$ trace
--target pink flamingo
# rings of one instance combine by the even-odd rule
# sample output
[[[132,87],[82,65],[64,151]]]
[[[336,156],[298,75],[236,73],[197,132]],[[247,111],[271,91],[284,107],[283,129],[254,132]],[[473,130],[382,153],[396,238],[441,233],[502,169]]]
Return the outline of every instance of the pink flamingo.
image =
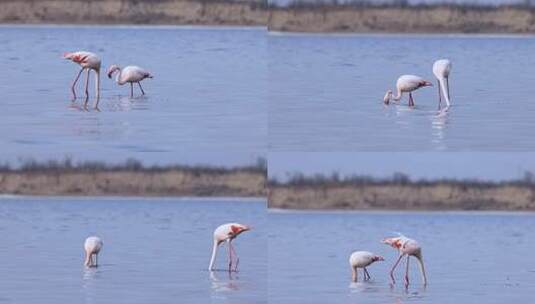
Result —
[[[113,65],[109,67],[107,74],[111,80],[113,74],[117,71],[119,72],[116,77],[116,81],[118,85],[123,85],[128,82],[131,87],[130,93],[131,99],[133,96],[133,83],[137,83],[143,95],[145,94],[141,85],[140,82],[146,78],[153,78],[152,74],[146,70],[137,66],[127,66],[122,69],[117,65]]]
[[[395,285],[395,279],[393,274],[395,269],[403,257],[407,255],[406,265],[405,282],[405,286],[408,287],[409,283],[409,259],[412,255],[416,258],[419,263],[423,282],[424,286],[428,285],[423,261],[422,252],[420,245],[414,240],[406,237],[402,235],[398,237],[386,238],[381,243],[387,244],[399,251],[399,258],[393,266],[390,272],[390,277]]]
[[[216,228],[214,232],[214,240],[212,254],[209,266],[209,271],[213,271],[218,248],[220,244],[226,241],[228,243],[229,253],[229,272],[233,271],[232,270],[233,258],[235,255],[236,261],[234,271],[237,272],[238,265],[239,259],[236,253],[232,244],[232,240],[236,238],[240,234],[251,229],[249,226],[236,223],[227,223],[229,224],[224,224]]]
[[[368,266],[377,261],[384,261],[384,258],[367,251],[355,251],[350,255],[349,261],[352,271],[352,281],[357,283],[358,279],[358,273],[357,268],[363,268],[364,281],[368,280],[371,278],[366,268]]]
[[[388,90],[385,95],[383,100],[385,104],[389,104],[391,99],[393,98],[394,101],[399,101],[401,98],[403,93],[405,92],[409,93],[409,107],[415,107],[414,101],[412,96],[412,92],[422,87],[433,86],[432,83],[418,76],[412,75],[403,75],[398,78],[396,85],[397,92],[397,96],[392,96],[393,94],[391,90]]]
[[[98,108],[99,99],[100,95],[100,73],[101,61],[99,57],[95,54],[90,52],[82,51],[67,53],[64,54],[64,59],[70,60],[78,64],[82,67],[76,77],[72,84],[71,89],[73,96],[73,101],[76,100],[75,86],[80,76],[85,69],[87,69],[87,74],[85,90],[86,99],[83,107],[87,107],[89,96],[88,87],[89,83],[89,79],[91,70],[95,70],[96,101],[95,108]]]
[[[97,267],[98,265],[98,255],[103,246],[103,242],[102,241],[99,237],[95,236],[92,236],[87,238],[84,244],[85,254],[85,261],[84,263],[86,267]],[[93,256],[95,257],[95,261],[93,263]]]

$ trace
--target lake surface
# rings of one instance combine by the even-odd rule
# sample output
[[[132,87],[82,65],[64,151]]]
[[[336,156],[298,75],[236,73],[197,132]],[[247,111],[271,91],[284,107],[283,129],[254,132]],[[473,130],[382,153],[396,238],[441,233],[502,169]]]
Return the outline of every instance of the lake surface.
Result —
[[[533,136],[535,104],[532,100],[535,76],[528,67],[535,66],[535,37],[507,36],[417,35],[306,35],[273,33],[268,36],[269,104],[269,149],[275,151],[507,151],[533,151],[535,147]],[[453,64],[450,85],[453,105],[447,115],[437,115],[437,86],[419,89],[414,95],[416,109],[408,109],[406,95],[400,105],[383,106],[382,100],[387,89],[394,89],[397,78],[403,74],[415,74],[437,83],[432,73],[432,62],[443,57],[449,58]]]
[[[269,213],[269,303],[485,303],[525,303],[531,301],[535,288],[535,262],[532,257],[534,248],[532,232],[535,228],[535,214],[491,213],[456,213],[330,212],[276,212]],[[391,289],[388,272],[398,256],[394,249],[379,242],[385,237],[394,236],[396,231],[420,241],[428,277],[427,289],[422,287],[419,271],[414,260],[410,263],[411,284],[407,291],[403,286],[404,260],[396,271],[397,284]],[[351,273],[348,261],[350,253],[356,250],[368,250],[385,257],[385,261],[372,264],[368,269],[373,281],[362,283],[351,283]]]
[[[247,199],[208,199],[204,200],[160,198],[148,199],[126,198],[52,198],[24,197],[10,198],[2,197],[0,201],[0,233],[3,237],[0,252],[3,274],[1,280],[0,303],[172,303],[266,303],[267,279],[266,263],[267,253],[265,200]],[[234,244],[240,259],[239,271],[230,277],[225,271],[210,273],[207,269],[210,257],[214,230],[219,224],[235,221],[253,225],[253,230],[238,237]],[[100,267],[87,270],[83,265],[83,244],[86,237],[95,234],[103,238],[104,246],[99,256]],[[224,268],[226,261],[226,246],[218,257],[218,268]]]
[[[2,115],[0,121],[0,144],[3,148],[3,159],[12,160],[22,156],[46,159],[69,155],[87,159],[98,160],[114,155],[156,160],[185,152],[214,150],[258,152],[265,150],[267,139],[267,125],[266,82],[267,66],[265,58],[265,30],[258,28],[151,27],[60,26],[0,26],[0,82],[2,86]],[[80,106],[84,98],[85,73],[78,85],[76,104],[71,102],[70,86],[79,70],[79,66],[61,58],[65,51],[85,50],[95,52],[102,60],[100,113],[92,110],[94,92],[93,77],[90,84],[90,112],[86,111]],[[136,90],[134,99],[129,98],[129,85],[119,86],[104,73],[111,64],[138,65],[151,71],[155,76],[142,82],[146,95],[142,98]]]

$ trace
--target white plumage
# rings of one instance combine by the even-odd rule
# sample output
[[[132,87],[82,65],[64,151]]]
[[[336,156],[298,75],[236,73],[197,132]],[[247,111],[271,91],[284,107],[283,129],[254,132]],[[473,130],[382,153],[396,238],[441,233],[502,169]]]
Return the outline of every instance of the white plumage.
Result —
[[[110,79],[117,70],[118,72],[115,80],[117,84],[122,85],[127,84],[125,83],[130,83],[131,87],[131,98],[133,95],[133,83],[137,83],[143,95],[145,94],[141,86],[140,82],[147,78],[153,78],[153,75],[148,71],[138,66],[127,66],[121,69],[118,65],[112,65],[108,70],[108,76]]]
[[[437,79],[438,83],[439,109],[440,111],[441,101],[441,92],[447,104],[446,109],[450,108],[451,101],[449,89],[449,77],[452,67],[451,61],[447,59],[441,59],[436,61],[433,65],[433,73]]]
[[[95,236],[91,236],[86,239],[84,244],[85,254],[85,262],[84,264],[88,267],[93,267],[91,266],[97,267],[98,265],[98,255],[103,246],[103,242],[102,241],[99,237]],[[94,262],[93,260],[93,256],[95,257]]]
[[[383,99],[385,104],[389,104],[391,98],[396,101],[399,101],[401,98],[403,93],[409,93],[409,106],[414,106],[414,100],[413,102],[412,92],[422,87],[429,86],[433,84],[423,78],[415,75],[403,75],[398,78],[396,85],[396,89],[397,95],[392,97],[392,91],[390,90],[387,91]]]
[[[229,223],[221,225],[214,230],[213,239],[213,248],[209,266],[210,271],[214,270],[215,261],[219,245],[224,242],[228,242],[229,252],[229,272],[232,271],[233,257],[235,256],[236,259],[234,271],[238,271],[237,270],[239,259],[236,253],[232,244],[232,240],[236,238],[240,234],[251,229],[249,226],[237,223]]]
[[[355,251],[350,255],[349,262],[350,266],[352,270],[352,280],[357,283],[358,279],[358,275],[357,268],[363,268],[364,276],[364,280],[369,280],[370,276],[366,268],[373,263],[377,261],[383,261],[384,259],[383,257],[379,256],[367,251]]]

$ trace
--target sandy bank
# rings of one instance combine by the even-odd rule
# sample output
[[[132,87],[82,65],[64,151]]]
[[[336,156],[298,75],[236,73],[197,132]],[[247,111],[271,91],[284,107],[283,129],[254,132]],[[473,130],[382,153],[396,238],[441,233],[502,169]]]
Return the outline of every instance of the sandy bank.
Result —
[[[0,172],[0,194],[39,195],[76,195],[107,196],[111,195],[130,196],[204,196],[209,197],[213,196],[260,197],[265,196],[265,175],[261,172],[235,170],[207,172],[197,172],[190,170],[171,169],[158,171],[144,170],[131,171],[127,170],[112,170],[79,171],[73,170],[69,171],[17,172]]]
[[[442,6],[398,8],[394,7],[346,7],[326,6],[328,7],[295,8],[273,9],[270,14],[269,31],[296,32],[322,32],[399,33],[535,33],[535,10],[510,7],[492,8],[464,7],[448,7]]]
[[[98,0],[94,1],[76,0],[0,0],[0,23],[52,23],[63,24],[67,23],[78,24],[166,24],[189,25],[266,25],[268,13],[259,2],[249,1],[199,1],[177,0]]]
[[[361,210],[450,210],[535,210],[535,187],[527,185],[490,185],[480,186],[476,185],[446,184],[439,183],[430,185],[418,185],[414,184],[400,185],[391,184],[379,185],[365,185],[357,186],[353,185],[305,186],[269,186],[268,204],[270,208],[293,209],[332,209]]]

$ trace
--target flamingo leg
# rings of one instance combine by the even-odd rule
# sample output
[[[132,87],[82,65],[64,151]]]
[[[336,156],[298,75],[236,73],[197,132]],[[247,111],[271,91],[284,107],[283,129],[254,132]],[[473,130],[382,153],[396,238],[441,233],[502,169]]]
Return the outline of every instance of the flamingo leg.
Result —
[[[357,267],[353,267],[352,270],[352,280],[353,282],[357,282],[358,280],[358,274]]]
[[[409,106],[412,107],[414,106],[414,101],[412,95],[412,93],[409,93]]]
[[[80,76],[82,73],[84,69],[85,68],[81,68],[74,81],[72,84],[71,89],[73,96],[72,101],[75,101],[76,99],[76,97],[75,86],[80,77]]]
[[[86,98],[84,104],[84,109],[85,107],[86,109],[89,98],[89,92],[88,88],[89,84],[90,71],[92,70],[88,69],[87,68],[87,73],[85,89],[85,94]]]
[[[95,267],[98,267],[98,254],[95,254]]]
[[[437,78],[438,97],[439,97],[438,110],[442,109],[441,108],[441,87],[440,82]]]
[[[145,95],[144,91],[140,83],[141,82],[137,82],[142,93],[142,95]]]
[[[405,282],[405,287],[408,287],[409,285],[409,260],[410,256],[408,255],[407,254],[406,265]]]
[[[238,255],[237,255],[235,250],[231,243],[229,242],[230,249],[232,250],[233,256],[235,256],[236,261],[234,271],[237,272],[239,262],[239,258]]]
[[[365,276],[365,280],[370,280],[371,278],[371,277],[368,272],[366,268],[362,268],[364,269]]]
[[[229,273],[231,272],[232,268],[232,249],[230,241],[228,242],[229,256],[229,270],[228,268]]]
[[[131,92],[130,97],[133,98],[133,84],[134,83],[130,82],[131,87],[130,94]]]
[[[393,266],[390,272],[390,276],[393,283],[395,284],[395,280],[394,275],[393,276],[394,271],[400,262],[404,255],[405,254],[401,254],[396,262]]]
[[[449,87],[449,77],[447,77],[446,80],[446,84],[447,88],[448,98],[450,101],[451,103],[451,97]]]

